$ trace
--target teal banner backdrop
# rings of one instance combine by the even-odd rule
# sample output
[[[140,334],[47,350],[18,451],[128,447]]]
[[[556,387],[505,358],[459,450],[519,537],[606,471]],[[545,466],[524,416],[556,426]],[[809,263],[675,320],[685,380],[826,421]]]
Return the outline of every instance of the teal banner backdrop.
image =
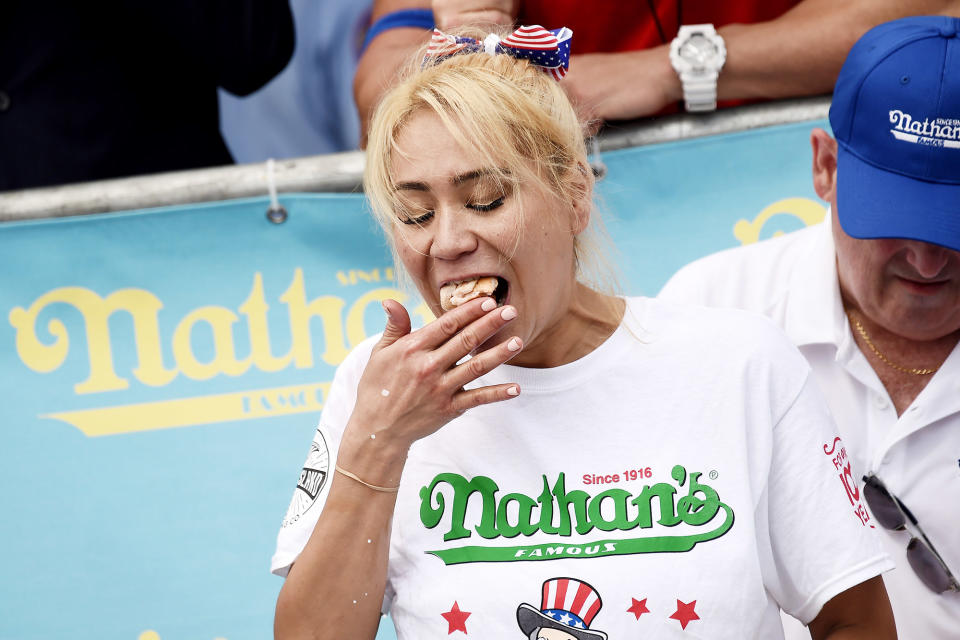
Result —
[[[266,220],[267,198],[0,225],[0,487],[0,545],[4,549],[0,582],[0,638],[12,640],[259,640],[272,637],[273,606],[282,581],[267,572],[275,536],[297,481],[334,370],[354,345],[383,327],[380,299],[393,296],[410,305],[419,324],[430,320],[425,307],[398,286],[386,247],[360,195],[291,195],[280,198],[290,215],[283,225]],[[825,215],[810,186],[808,132],[815,122],[607,153],[602,159],[609,169],[598,190],[606,224],[618,248],[624,292],[652,295],[678,267],[703,254],[815,223]],[[378,637],[395,638],[387,620]]]

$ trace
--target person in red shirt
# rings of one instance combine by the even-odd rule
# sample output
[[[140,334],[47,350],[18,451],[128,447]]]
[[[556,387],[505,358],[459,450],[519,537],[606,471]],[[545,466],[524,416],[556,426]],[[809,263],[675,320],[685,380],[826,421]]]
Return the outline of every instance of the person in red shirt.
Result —
[[[512,25],[540,24],[549,29],[565,25],[574,31],[573,56],[563,87],[586,116],[603,120],[625,120],[657,113],[684,100],[681,82],[669,59],[669,46],[681,25],[712,23],[726,44],[726,58],[716,86],[720,102],[741,99],[771,99],[829,93],[848,50],[861,35],[876,24],[911,14],[960,14],[960,0],[853,0],[839,4],[831,0],[748,0],[721,3],[714,0],[650,0],[629,3],[609,0],[587,3],[571,0],[428,0],[375,0],[372,13],[374,31],[382,18],[406,9],[432,9],[435,25],[443,31],[468,24]],[[354,93],[362,123],[366,121],[382,93],[392,85],[400,62],[430,39],[429,25],[405,26],[402,20],[373,36],[362,56],[354,83]]]

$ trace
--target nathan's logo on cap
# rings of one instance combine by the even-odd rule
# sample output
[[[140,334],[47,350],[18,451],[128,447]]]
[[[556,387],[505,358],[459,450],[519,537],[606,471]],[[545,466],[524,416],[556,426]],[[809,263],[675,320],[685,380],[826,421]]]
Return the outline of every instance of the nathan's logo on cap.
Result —
[[[921,121],[899,109],[889,111],[889,121],[895,127],[889,131],[899,140],[922,145],[960,149],[960,119],[938,118],[931,120],[926,117]]]

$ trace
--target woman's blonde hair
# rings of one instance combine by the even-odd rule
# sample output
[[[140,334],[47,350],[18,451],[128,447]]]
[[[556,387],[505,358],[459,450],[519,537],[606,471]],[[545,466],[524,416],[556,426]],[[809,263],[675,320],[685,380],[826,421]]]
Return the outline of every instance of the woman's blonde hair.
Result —
[[[570,206],[568,222],[573,227],[573,203],[586,198],[591,202],[593,182],[584,141],[586,129],[559,83],[537,66],[505,55],[489,55],[483,52],[454,55],[423,66],[424,55],[421,51],[399,84],[386,94],[375,110],[368,134],[364,188],[375,216],[386,233],[396,258],[393,235],[399,220],[399,203],[391,173],[394,154],[402,155],[397,142],[406,124],[417,114],[425,110],[435,114],[463,148],[474,150],[495,179],[505,184],[535,183]],[[600,246],[609,244],[594,210],[589,227],[575,238],[577,279],[611,294],[617,282]],[[403,266],[395,259],[400,273]]]

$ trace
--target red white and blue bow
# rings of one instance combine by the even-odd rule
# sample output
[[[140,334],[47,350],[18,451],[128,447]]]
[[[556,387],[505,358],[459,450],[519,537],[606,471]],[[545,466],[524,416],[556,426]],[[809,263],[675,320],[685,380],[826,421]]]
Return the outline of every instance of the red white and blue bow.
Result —
[[[449,35],[434,28],[432,40],[426,54],[427,59],[438,59],[466,52],[486,52],[492,54],[502,53],[517,58],[525,59],[538,66],[558,80],[565,75],[569,67],[570,45],[572,30],[565,27],[549,31],[538,25],[520,27],[501,40],[497,35],[491,34],[481,41],[473,38]]]

